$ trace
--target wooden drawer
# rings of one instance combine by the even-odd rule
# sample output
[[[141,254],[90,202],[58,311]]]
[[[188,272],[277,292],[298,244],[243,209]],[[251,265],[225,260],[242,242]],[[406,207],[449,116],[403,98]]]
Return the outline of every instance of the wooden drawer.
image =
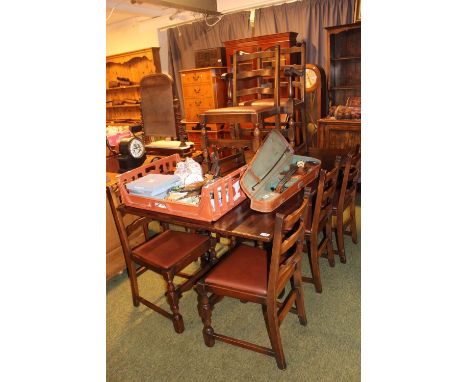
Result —
[[[195,83],[197,84],[192,84],[184,86],[183,89],[183,95],[185,99],[188,98],[211,98],[213,95],[213,88],[211,84],[209,83]]]
[[[185,99],[185,109],[186,111],[185,118],[187,122],[198,122],[198,115],[206,110],[215,108],[213,100],[208,98],[203,99]]]
[[[182,84],[183,86],[188,85],[206,83],[211,84],[211,72],[212,71],[209,70],[205,71],[194,71],[190,73],[181,73],[181,78]]]

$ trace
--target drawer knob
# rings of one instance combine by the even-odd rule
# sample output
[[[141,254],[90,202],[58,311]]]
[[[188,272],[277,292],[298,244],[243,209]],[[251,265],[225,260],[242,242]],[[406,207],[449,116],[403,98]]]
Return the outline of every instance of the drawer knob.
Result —
[[[200,106],[201,105],[201,101],[197,100],[196,99],[195,104],[196,106]]]

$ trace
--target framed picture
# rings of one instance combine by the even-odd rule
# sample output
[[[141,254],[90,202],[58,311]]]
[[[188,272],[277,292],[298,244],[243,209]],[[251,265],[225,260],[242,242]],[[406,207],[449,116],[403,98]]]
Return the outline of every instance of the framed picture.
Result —
[[[354,17],[354,22],[361,21],[361,0],[355,0]]]

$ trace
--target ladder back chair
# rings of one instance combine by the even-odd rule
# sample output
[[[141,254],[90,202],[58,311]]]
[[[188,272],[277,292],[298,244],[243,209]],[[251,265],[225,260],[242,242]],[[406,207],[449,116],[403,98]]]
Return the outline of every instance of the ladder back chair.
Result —
[[[254,125],[253,134],[254,138],[253,147],[256,152],[260,145],[260,134],[265,118],[274,116],[276,128],[280,127],[279,106],[280,48],[278,44],[273,51],[261,51],[253,53],[246,53],[239,51],[234,52],[233,59],[232,88],[232,106],[216,109],[207,110],[199,115],[199,119],[202,129],[202,146],[205,163],[209,162],[206,128],[207,123],[228,123],[232,129],[242,123],[250,123]],[[245,97],[260,101],[266,98],[267,102],[259,102],[255,105],[245,101]],[[238,139],[240,135],[236,133],[233,139]]]
[[[346,258],[344,244],[344,234],[351,235],[353,243],[357,244],[357,233],[355,209],[355,205],[358,180],[360,175],[360,165],[361,161],[359,149],[356,149],[353,155],[351,152],[347,156],[345,162],[342,183],[340,189],[335,194],[332,212],[332,227],[335,233],[338,250],[338,254],[342,263],[346,263]]]
[[[214,244],[209,236],[192,233],[168,230],[167,226],[163,225],[164,231],[141,244],[132,247],[128,239],[131,232],[142,226],[146,226],[152,219],[144,217],[137,218],[132,224],[125,226],[124,219],[125,214],[122,208],[117,187],[108,186],[106,190],[114,217],[122,246],[131,286],[133,305],[138,307],[140,302],[172,321],[176,333],[182,333],[184,329],[183,318],[179,311],[179,300],[184,292],[190,289],[210,267],[210,262],[215,262]],[[137,278],[149,269],[162,276],[166,283],[166,299],[171,311],[167,311],[147,300],[139,294]],[[186,274],[181,270],[201,258],[201,266],[194,274]],[[181,285],[174,286],[174,276],[186,279]]]
[[[197,284],[199,314],[204,325],[203,334],[205,345],[212,348],[217,340],[274,357],[279,369],[286,369],[286,363],[279,328],[287,313],[291,311],[297,314],[301,325],[307,324],[302,285],[301,272],[301,257],[305,226],[304,222],[310,194],[310,188],[306,188],[303,204],[296,210],[287,216],[280,214],[276,214],[272,249],[268,251],[257,247],[253,247],[242,244],[236,246],[213,269],[206,277]],[[264,319],[271,344],[271,348],[265,347],[215,332],[211,324],[211,316],[214,304],[220,301],[225,296],[238,299],[242,302],[249,302],[261,304]],[[291,285],[291,290],[281,303],[278,299],[289,281]]]
[[[307,222],[305,233],[305,241],[312,278],[304,276],[301,278],[305,282],[313,283],[317,293],[322,293],[322,287],[320,275],[319,258],[326,252],[328,256],[329,266],[334,267],[335,263],[332,242],[332,215],[333,199],[337,183],[340,161],[340,156],[335,159],[335,167],[328,172],[322,169],[320,172],[316,197],[314,203],[309,199],[309,211],[313,211],[311,223]],[[323,233],[322,239],[319,243],[319,232]]]

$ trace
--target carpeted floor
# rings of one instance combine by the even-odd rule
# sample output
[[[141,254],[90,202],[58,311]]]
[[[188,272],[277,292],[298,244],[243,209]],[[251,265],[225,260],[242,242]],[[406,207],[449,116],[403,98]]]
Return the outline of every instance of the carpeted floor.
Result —
[[[181,334],[176,334],[170,321],[141,304],[137,309],[132,304],[130,288],[126,274],[116,277],[107,283],[107,381],[178,381],[182,380],[201,381],[264,381],[281,380],[335,382],[341,381],[352,382],[360,379],[360,206],[357,210],[359,242],[356,246],[349,236],[345,236],[347,264],[341,264],[337,257],[335,268],[330,268],[326,259],[321,259],[321,269],[323,289],[322,295],[315,292],[312,284],[304,284],[308,326],[300,326],[296,315],[290,313],[281,326],[282,340],[288,368],[284,371],[278,369],[274,358],[220,342],[211,348],[205,347],[202,336],[202,324],[197,312],[197,300],[195,291],[187,292],[179,303],[185,324],[185,331]],[[236,300],[225,298],[216,307],[213,313],[212,322],[215,331],[270,347],[260,306],[255,304],[243,304]],[[164,297],[164,282],[152,272],[147,272],[139,278],[141,294],[167,309]],[[303,274],[311,274],[304,254]]]

